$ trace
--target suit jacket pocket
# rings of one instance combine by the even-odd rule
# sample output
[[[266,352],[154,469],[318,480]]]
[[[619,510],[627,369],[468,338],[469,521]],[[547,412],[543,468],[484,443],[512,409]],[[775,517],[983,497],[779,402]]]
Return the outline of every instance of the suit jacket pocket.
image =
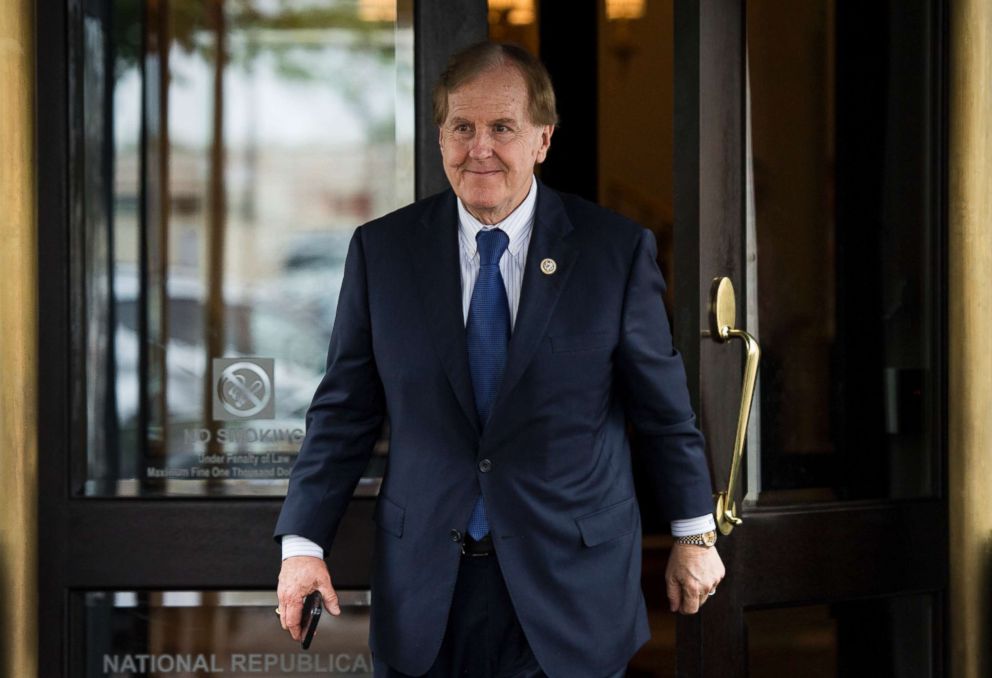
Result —
[[[610,332],[594,332],[575,335],[567,335],[551,336],[550,339],[553,353],[561,353],[583,351],[608,348],[612,346],[612,340]]]
[[[588,547],[593,547],[628,534],[634,531],[637,526],[637,506],[634,496],[628,499],[578,518],[576,520],[583,542]]]
[[[374,513],[374,519],[378,526],[384,531],[397,537],[402,537],[404,524],[405,513],[405,509],[394,502],[384,495],[379,495]]]

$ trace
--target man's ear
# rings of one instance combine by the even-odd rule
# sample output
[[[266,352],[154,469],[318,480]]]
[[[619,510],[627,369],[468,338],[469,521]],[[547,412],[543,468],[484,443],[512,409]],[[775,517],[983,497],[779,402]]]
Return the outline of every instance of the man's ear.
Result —
[[[541,143],[536,156],[536,163],[538,164],[542,163],[545,159],[550,146],[551,138],[555,129],[555,125],[545,125],[540,127],[540,137]]]
[[[442,126],[438,126],[438,141],[439,145],[443,150],[443,128]]]

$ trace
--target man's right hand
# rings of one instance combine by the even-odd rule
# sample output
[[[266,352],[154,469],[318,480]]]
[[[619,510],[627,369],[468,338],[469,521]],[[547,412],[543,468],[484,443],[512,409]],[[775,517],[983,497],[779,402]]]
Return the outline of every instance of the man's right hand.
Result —
[[[337,595],[332,585],[327,566],[323,559],[309,556],[295,556],[283,560],[278,581],[278,596],[280,621],[283,629],[288,631],[295,641],[302,640],[301,618],[303,599],[313,591],[320,591],[324,607],[334,616],[340,615],[340,608]]]

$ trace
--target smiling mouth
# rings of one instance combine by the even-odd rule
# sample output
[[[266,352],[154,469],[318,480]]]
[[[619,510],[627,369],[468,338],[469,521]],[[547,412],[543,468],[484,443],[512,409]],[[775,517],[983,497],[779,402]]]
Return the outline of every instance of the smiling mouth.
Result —
[[[484,176],[498,174],[500,170],[465,170],[467,173],[472,174]]]

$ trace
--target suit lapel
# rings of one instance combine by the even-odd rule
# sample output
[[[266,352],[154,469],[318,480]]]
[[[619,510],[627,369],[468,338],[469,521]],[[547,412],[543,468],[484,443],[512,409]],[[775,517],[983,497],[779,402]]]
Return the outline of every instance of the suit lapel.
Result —
[[[517,316],[509,345],[504,376],[490,415],[490,422],[497,417],[501,407],[531,361],[543,337],[558,300],[571,272],[578,253],[577,246],[566,237],[573,229],[559,195],[539,182],[534,225],[526,259]],[[554,260],[556,268],[552,274],[542,272],[541,263],[546,259]]]
[[[449,190],[440,196],[426,212],[415,228],[409,230],[413,264],[420,293],[426,322],[434,341],[437,352],[457,399],[474,430],[480,432],[469,368],[466,337],[462,307],[457,208],[453,192]]]

